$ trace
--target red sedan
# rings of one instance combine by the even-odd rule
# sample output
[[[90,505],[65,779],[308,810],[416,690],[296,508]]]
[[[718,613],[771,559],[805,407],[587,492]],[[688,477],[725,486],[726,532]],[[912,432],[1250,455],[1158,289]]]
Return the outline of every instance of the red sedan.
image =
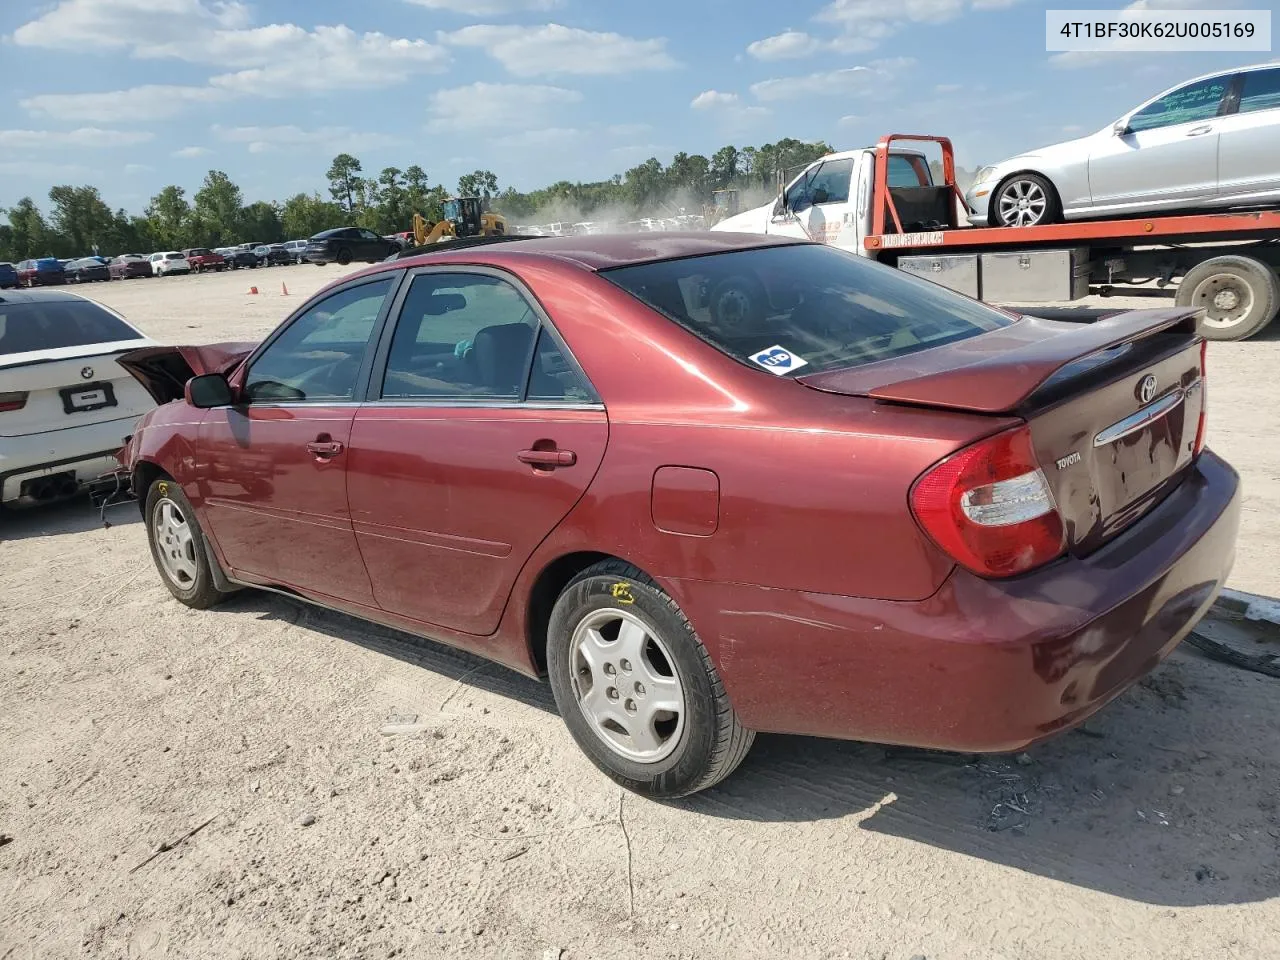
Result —
[[[1133,311],[1090,325],[1018,317],[825,245],[717,232],[523,239],[455,246],[377,265],[318,292],[261,344],[137,351],[123,360],[163,404],[145,417],[120,455],[139,496],[160,577],[179,601],[206,608],[241,586],[262,586],[476,652],[530,676],[548,677],[563,718],[580,747],[619,784],[654,797],[680,796],[714,785],[741,762],[757,731],[809,734],[967,751],[1014,751],[1080,722],[1153,668],[1182,639],[1214,599],[1232,563],[1239,511],[1237,474],[1204,446],[1204,350],[1190,310]]]

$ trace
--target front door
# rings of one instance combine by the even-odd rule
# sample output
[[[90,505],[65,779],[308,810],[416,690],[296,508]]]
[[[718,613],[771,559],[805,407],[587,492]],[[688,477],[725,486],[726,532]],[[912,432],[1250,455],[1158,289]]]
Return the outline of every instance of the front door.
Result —
[[[381,374],[375,365],[370,401],[357,412],[351,437],[348,486],[356,539],[369,571],[377,601],[386,611],[462,632],[485,636],[496,629],[518,573],[534,550],[583,496],[603,456],[609,431],[603,405],[530,297],[505,274],[441,268],[417,272],[403,299]]]
[[[854,162],[853,158],[840,158],[823,161],[810,167],[785,190],[786,209],[771,220],[767,233],[836,244],[842,230],[848,228],[850,218],[846,216],[852,209],[849,201]]]
[[[1089,165],[1090,189],[1093,207],[1151,209],[1185,206],[1212,199],[1218,191],[1218,153],[1222,119],[1218,114],[1230,86],[1230,75],[1192,82],[1150,102],[1128,118],[1126,131],[1119,134],[1101,134],[1091,138]]]
[[[199,431],[203,495],[210,529],[234,573],[315,595],[373,605],[372,590],[354,538],[347,501],[346,476],[352,425],[361,377],[366,376],[369,345],[381,313],[400,274],[383,274],[332,293],[294,317],[250,363],[243,380],[244,405],[210,410]]]

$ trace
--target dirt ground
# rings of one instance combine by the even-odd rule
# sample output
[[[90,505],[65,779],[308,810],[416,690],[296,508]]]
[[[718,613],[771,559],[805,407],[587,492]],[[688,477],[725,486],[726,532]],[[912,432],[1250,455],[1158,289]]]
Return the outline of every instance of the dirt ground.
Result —
[[[1020,758],[944,756],[803,738],[762,736],[737,776],[689,801],[661,805],[621,793],[581,756],[557,718],[548,688],[466,655],[264,593],[244,592],[213,612],[190,611],[169,598],[153,568],[135,507],[113,510],[109,530],[80,501],[0,519],[0,960],[71,957],[314,958],[342,957],[669,958],[700,957],[1030,960],[1280,957],[1280,682],[1203,659],[1188,647],[1087,725]],[[1210,443],[1242,472],[1247,500],[1233,587],[1280,596],[1280,379],[1280,338],[1210,348]],[[99,284],[87,290],[164,342],[202,342],[260,336],[340,269],[299,266],[222,275]]]

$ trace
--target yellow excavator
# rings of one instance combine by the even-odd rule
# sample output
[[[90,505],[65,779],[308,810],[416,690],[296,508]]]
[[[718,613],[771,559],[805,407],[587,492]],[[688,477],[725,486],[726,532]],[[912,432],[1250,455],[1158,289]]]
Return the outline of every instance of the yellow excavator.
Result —
[[[455,238],[483,236],[501,236],[507,233],[507,221],[502,215],[487,211],[487,202],[477,196],[447,199],[442,205],[444,218],[437,223],[433,223],[416,212],[413,216],[413,237],[416,246],[424,246]]]

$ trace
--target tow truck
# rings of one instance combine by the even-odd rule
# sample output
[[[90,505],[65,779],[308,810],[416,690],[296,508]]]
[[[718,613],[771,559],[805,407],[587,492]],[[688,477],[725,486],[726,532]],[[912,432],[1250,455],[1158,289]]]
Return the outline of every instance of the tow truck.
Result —
[[[1280,210],[1252,210],[1082,221],[1023,227],[978,227],[967,225],[969,210],[955,178],[954,150],[948,137],[893,133],[880,139],[877,146],[828,155],[811,164],[784,188],[774,203],[721,221],[712,230],[788,235],[825,242],[936,282],[990,303],[1024,305],[1074,301],[1089,295],[1133,294],[1172,297],[1178,306],[1201,308],[1200,333],[1210,340],[1241,340],[1259,333],[1280,311]],[[941,149],[943,182],[935,184],[922,146],[932,144]]]

